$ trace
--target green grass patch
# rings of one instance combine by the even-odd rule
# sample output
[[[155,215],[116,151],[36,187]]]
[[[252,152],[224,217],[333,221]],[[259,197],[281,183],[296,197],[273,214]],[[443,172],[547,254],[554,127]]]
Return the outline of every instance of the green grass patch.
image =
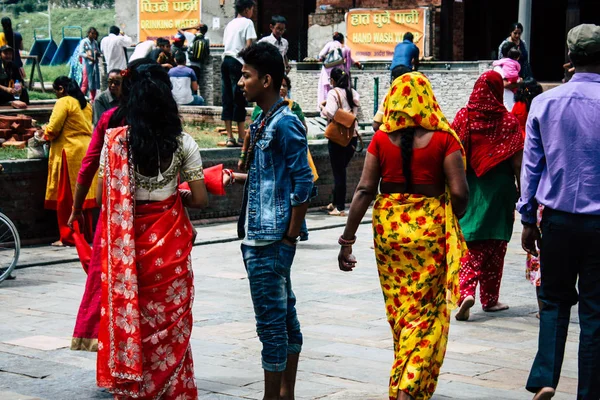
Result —
[[[29,96],[30,100],[56,100],[56,95],[53,93],[49,92],[41,93],[43,92],[33,91],[29,91]]]
[[[92,26],[96,28],[100,35],[100,39],[104,36],[108,35],[108,28],[115,24],[115,13],[114,9],[92,9],[66,8],[53,8],[51,14],[52,36],[58,46],[62,38],[62,28],[68,26],[81,26],[82,30],[82,35],[85,37],[88,28]],[[18,16],[10,15],[13,22],[13,28],[22,34],[23,40],[24,50],[29,51],[34,41],[34,28],[38,36],[48,37],[48,17],[37,12],[33,13],[20,13]],[[79,29],[65,29],[65,35],[71,37],[79,37]]]
[[[49,65],[40,67],[45,84],[52,84],[57,77],[62,76],[69,76],[69,68],[68,64],[59,65],[51,66]],[[25,66],[25,69],[28,75],[30,74],[31,66]],[[37,82],[37,72],[34,76],[34,81]]]
[[[0,149],[0,161],[3,160],[27,159],[27,150],[25,149],[16,149],[12,147],[3,147],[1,148]]]

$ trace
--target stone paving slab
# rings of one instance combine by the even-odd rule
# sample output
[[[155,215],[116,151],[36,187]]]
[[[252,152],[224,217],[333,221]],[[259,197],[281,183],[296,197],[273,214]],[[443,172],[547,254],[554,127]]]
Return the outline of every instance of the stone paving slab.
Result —
[[[310,215],[309,226],[330,229],[312,230],[310,240],[299,244],[291,279],[298,299],[298,314],[303,327],[304,345],[298,374],[297,399],[366,400],[387,400],[387,383],[393,356],[393,343],[387,322],[373,254],[370,225],[361,225],[354,252],[358,259],[357,269],[349,274],[337,269],[337,239],[343,228],[330,225],[341,225],[346,219],[315,213]],[[95,387],[95,353],[73,352],[63,347],[72,333],[75,317],[85,284],[85,275],[77,261],[52,265],[34,266],[16,271],[17,280],[0,283],[0,399],[46,400],[81,399],[108,399],[113,397]],[[260,364],[260,343],[256,337],[253,311],[238,241],[232,241],[235,234],[235,222],[220,225],[199,227],[199,237],[206,241],[225,238],[222,242],[194,247],[192,252],[195,278],[194,328],[192,334],[192,348],[200,399],[223,400],[262,399],[262,372]],[[459,323],[452,319],[448,349],[434,400],[459,399],[483,400],[528,399],[532,397],[523,387],[536,351],[538,330],[537,307],[534,288],[524,278],[524,254],[517,240],[520,234],[517,225],[507,256],[500,298],[512,308],[502,313],[484,313],[478,303],[473,309],[471,321]],[[563,371],[555,400],[573,399],[576,393],[577,373],[578,320],[575,307],[572,314]],[[30,252],[31,260],[43,260],[44,249],[38,248],[41,254]],[[32,343],[31,337],[36,337],[36,348],[26,347]]]

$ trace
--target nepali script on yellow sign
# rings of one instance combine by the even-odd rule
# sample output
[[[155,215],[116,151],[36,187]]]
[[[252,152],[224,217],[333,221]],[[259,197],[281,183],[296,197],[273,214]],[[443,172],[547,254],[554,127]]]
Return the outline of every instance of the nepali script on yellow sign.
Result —
[[[355,9],[349,11],[346,22],[347,32],[347,45],[351,48],[353,59],[361,61],[374,60],[391,60],[396,44],[402,42],[405,32],[411,32],[414,36],[414,42],[420,50],[420,57],[424,55],[426,11],[423,7],[409,10],[389,10]]]
[[[138,0],[139,30],[139,41],[153,40],[159,37],[166,37],[170,39],[177,31],[177,29],[192,26],[196,26],[200,23],[201,11],[201,0]]]

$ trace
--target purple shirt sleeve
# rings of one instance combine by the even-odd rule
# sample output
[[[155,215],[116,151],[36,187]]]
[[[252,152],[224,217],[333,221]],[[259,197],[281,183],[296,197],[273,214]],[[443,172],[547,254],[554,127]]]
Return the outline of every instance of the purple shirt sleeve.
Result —
[[[532,224],[537,222],[536,214],[538,205],[536,195],[546,161],[541,136],[539,122],[536,113],[535,100],[531,107],[526,126],[526,136],[522,163],[520,180],[521,184],[521,196],[517,204],[517,209],[521,215],[521,221]]]

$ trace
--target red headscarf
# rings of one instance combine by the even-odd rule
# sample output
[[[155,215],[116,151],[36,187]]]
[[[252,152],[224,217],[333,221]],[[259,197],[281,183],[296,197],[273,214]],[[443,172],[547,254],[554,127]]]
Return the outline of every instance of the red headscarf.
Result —
[[[524,140],[519,128],[519,123],[515,116],[509,113],[503,104],[503,80],[500,74],[494,71],[488,71],[481,75],[476,82],[468,103],[466,107],[459,110],[453,122],[453,128],[460,138],[466,151],[468,164],[474,171],[478,177],[480,177],[499,164],[523,149],[524,145]]]

